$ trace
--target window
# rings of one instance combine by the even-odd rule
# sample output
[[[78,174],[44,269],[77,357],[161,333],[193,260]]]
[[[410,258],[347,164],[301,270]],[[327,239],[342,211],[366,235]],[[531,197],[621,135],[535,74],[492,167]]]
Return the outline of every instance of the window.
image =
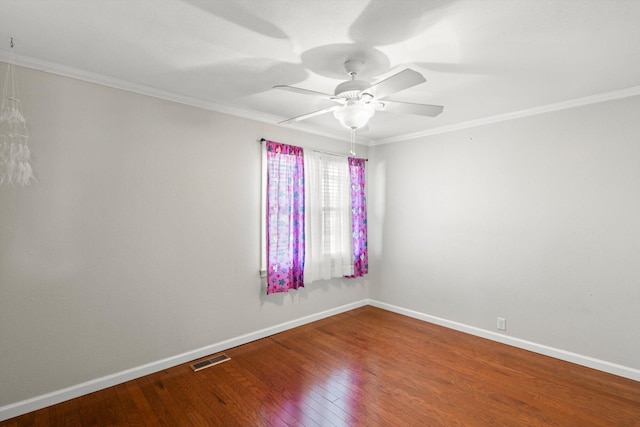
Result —
[[[304,157],[306,198],[305,205],[305,245],[306,249],[305,264],[305,282],[309,283],[316,280],[329,279],[333,277],[349,276],[353,275],[353,259],[352,242],[349,169],[347,159],[343,157],[311,151],[307,151]]]
[[[303,148],[267,141],[263,153],[263,202],[262,271],[267,278],[267,293],[284,292],[314,281],[339,277],[360,277],[368,272],[365,189],[364,184],[365,160],[345,157],[308,150],[303,153]]]

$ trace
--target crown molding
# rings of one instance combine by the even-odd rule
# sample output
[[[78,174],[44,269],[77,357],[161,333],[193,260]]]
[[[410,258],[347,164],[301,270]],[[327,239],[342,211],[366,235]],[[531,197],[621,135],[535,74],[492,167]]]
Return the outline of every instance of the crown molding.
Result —
[[[202,109],[221,113],[263,123],[275,125],[287,118],[251,110],[234,107],[170,92],[108,76],[33,58],[8,54],[0,50],[0,61],[17,65],[23,67],[99,85],[122,90],[169,101],[175,102]],[[312,125],[301,123],[294,123],[286,126],[288,128],[343,141],[350,142],[350,134],[344,131],[319,128]],[[370,140],[358,136],[356,140],[360,145],[370,145]]]
[[[170,92],[108,76],[58,64],[22,56],[10,56],[0,51],[0,61],[7,62],[12,62],[16,65],[23,67],[104,86],[175,102],[203,109],[265,122],[276,120],[276,117],[254,111],[250,111],[191,97],[185,96]]]
[[[0,51],[0,61],[32,69],[96,84],[178,103],[264,123],[274,125],[286,118],[261,112],[234,107],[174,93],[135,83],[50,62],[22,56],[12,55],[5,51]],[[366,146],[374,146],[411,140],[423,137],[456,131],[565,109],[633,96],[640,95],[640,85],[628,88],[517,111],[448,125],[382,139],[372,139],[361,136],[356,137],[357,143]],[[350,141],[350,134],[339,130],[322,128],[304,123],[293,123],[285,127],[342,141]]]
[[[387,138],[375,140],[370,142],[371,146],[374,146],[416,139],[423,137],[477,127],[499,122],[511,120],[561,110],[618,99],[640,95],[640,86],[634,86],[632,87],[603,93],[546,105],[487,117],[434,128],[423,131]]]

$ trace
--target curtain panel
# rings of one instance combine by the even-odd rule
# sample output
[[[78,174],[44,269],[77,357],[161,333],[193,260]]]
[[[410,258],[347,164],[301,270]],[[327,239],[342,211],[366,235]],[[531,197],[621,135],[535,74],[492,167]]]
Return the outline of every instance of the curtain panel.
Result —
[[[284,292],[304,286],[304,272],[305,250],[304,233],[305,219],[304,161],[302,148],[266,140],[267,165],[267,293]]]
[[[365,186],[365,171],[366,159],[348,158],[351,188],[351,204],[352,226],[353,252],[354,263],[353,268],[353,277],[360,277],[368,273],[368,256],[367,223],[366,197]]]

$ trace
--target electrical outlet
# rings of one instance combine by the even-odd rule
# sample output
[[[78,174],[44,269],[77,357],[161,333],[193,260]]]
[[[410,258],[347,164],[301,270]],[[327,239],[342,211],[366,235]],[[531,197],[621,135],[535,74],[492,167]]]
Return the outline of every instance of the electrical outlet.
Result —
[[[499,330],[506,331],[506,319],[504,318],[498,317],[497,320],[497,329]]]

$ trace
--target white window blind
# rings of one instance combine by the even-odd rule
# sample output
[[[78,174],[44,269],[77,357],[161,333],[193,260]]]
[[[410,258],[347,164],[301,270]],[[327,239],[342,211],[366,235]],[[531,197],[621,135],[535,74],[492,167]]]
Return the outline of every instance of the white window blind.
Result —
[[[350,186],[350,180],[348,160],[344,157],[307,150],[304,155],[305,167],[305,184],[306,188],[305,199],[305,283],[336,277],[349,276],[353,274]]]

